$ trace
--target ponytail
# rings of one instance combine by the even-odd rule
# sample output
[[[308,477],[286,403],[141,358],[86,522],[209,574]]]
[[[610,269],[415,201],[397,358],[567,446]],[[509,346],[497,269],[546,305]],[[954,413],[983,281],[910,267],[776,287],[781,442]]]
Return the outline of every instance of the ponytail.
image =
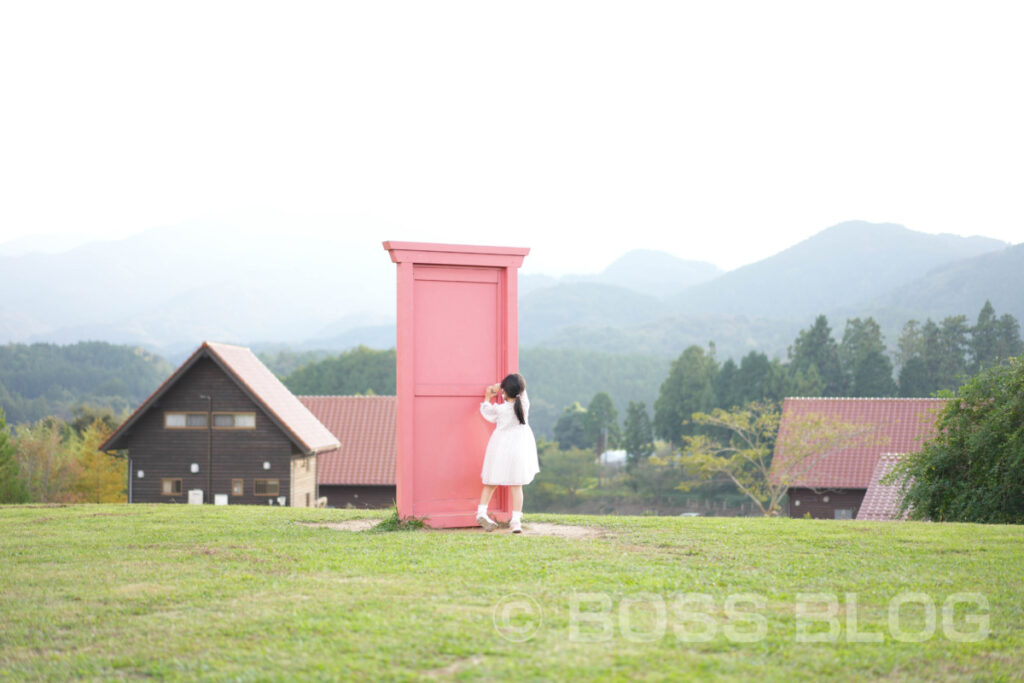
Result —
[[[501,389],[504,391],[506,396],[514,398],[514,412],[519,421],[519,423],[525,425],[526,421],[523,405],[520,397],[526,388],[526,383],[522,376],[517,373],[513,373],[505,377],[500,384]]]

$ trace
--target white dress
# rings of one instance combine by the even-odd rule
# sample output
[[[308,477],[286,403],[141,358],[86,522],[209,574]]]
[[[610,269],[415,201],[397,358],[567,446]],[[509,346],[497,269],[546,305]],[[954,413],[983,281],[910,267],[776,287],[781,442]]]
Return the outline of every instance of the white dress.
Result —
[[[493,403],[485,400],[480,404],[480,412],[485,419],[497,425],[487,445],[481,474],[483,485],[525,485],[530,483],[539,471],[539,465],[535,437],[529,425],[529,401],[525,391],[520,397],[527,424],[520,424],[514,412],[514,402]]]

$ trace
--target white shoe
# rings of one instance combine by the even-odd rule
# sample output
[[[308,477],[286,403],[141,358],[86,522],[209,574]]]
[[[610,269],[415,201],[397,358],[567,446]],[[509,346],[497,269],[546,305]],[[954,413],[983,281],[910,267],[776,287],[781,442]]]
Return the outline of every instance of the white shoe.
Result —
[[[517,534],[522,532],[521,524],[520,520],[515,519],[510,521],[509,527],[512,533]]]
[[[487,516],[478,514],[476,518],[477,523],[486,531],[492,531],[497,527],[497,523],[492,520]]]

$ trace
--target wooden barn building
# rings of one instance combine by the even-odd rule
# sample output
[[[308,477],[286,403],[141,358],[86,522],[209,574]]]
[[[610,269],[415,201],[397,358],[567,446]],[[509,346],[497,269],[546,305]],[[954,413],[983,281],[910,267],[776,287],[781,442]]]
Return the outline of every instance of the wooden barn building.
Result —
[[[789,428],[808,415],[822,415],[845,423],[868,426],[867,434],[827,453],[815,454],[806,460],[806,467],[789,470],[788,513],[790,517],[809,517],[821,519],[894,519],[900,503],[897,486],[883,486],[878,480],[890,472],[900,454],[915,452],[934,434],[937,415],[946,399],[896,398],[787,398],[784,403],[779,433],[773,457],[771,476],[777,483],[786,462],[787,439],[798,438],[799,430]]]
[[[206,341],[100,446],[102,451],[127,450],[129,458],[129,502],[187,502],[191,500],[235,504],[280,504],[299,507],[317,504],[318,455],[338,449],[339,441],[247,348]]]
[[[384,508],[394,504],[396,496],[396,396],[300,396],[299,400],[331,431],[340,443],[339,448],[320,454],[318,470],[319,495],[327,499],[327,504],[332,507]]]

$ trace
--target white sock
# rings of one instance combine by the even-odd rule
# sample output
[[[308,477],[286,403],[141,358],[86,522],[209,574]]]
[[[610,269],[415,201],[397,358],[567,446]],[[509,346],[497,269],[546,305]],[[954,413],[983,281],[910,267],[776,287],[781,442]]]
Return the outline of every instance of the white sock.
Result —
[[[512,521],[521,521],[522,513],[521,511],[513,511],[512,514],[512,518],[511,516]]]
[[[487,514],[487,510],[488,506],[486,505],[478,505],[477,512],[477,517],[483,517],[490,519]]]

